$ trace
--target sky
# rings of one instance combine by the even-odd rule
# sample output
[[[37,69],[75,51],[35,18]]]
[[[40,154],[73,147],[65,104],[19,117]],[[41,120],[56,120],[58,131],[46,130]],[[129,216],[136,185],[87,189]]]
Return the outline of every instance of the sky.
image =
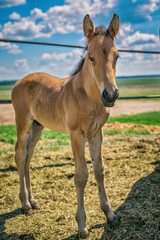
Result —
[[[21,40],[40,41],[79,45],[86,46],[86,40],[83,33],[82,24],[84,16],[89,14],[95,26],[103,25],[108,26],[114,13],[118,14],[120,19],[120,30],[115,42],[118,49],[125,49],[152,50],[160,51],[160,41],[159,37],[160,25],[160,0],[82,0],[78,1],[70,0],[0,0],[0,38],[16,39]],[[84,53],[82,49],[35,45],[0,42],[0,80],[19,79],[32,72],[45,72],[60,77],[68,77]],[[160,55],[150,54],[121,53],[117,63],[117,76],[150,75],[155,75],[160,74]]]

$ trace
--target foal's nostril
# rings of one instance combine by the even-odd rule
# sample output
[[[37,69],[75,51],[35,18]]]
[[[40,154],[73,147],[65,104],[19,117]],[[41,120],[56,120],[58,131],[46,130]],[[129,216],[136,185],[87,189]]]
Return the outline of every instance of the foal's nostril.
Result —
[[[116,90],[113,92],[112,91],[112,95],[108,93],[108,92],[105,88],[102,93],[102,95],[103,99],[107,101],[107,102],[111,102],[115,101],[118,97],[119,96],[119,92],[118,89],[114,89]]]
[[[108,94],[106,89],[105,88],[102,94],[103,98],[106,99],[108,98]]]

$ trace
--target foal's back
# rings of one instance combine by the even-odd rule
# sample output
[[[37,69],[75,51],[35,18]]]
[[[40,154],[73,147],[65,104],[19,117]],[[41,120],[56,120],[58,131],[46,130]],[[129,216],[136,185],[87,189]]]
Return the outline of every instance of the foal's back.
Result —
[[[56,131],[63,132],[68,132],[67,127],[65,121],[64,96],[64,87],[69,80],[69,78],[58,78],[45,73],[39,73],[33,73],[28,75],[22,79],[18,81],[13,89],[12,94],[12,101],[16,114],[16,118],[22,117],[23,118],[31,119],[31,121],[34,119],[43,125],[47,127]],[[18,116],[20,112],[22,116]]]

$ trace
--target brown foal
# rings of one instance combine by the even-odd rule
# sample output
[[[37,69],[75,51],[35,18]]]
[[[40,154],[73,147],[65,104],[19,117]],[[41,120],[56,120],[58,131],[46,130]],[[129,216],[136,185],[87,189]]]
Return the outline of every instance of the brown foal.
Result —
[[[118,96],[118,91],[115,80],[116,62],[119,54],[114,44],[114,39],[118,33],[119,29],[119,18],[115,13],[108,28],[100,27],[95,29],[93,23],[87,14],[83,21],[83,29],[88,43],[88,47],[86,55],[75,74],[67,78],[58,78],[45,73],[34,73],[28,75],[16,83],[12,92],[12,101],[16,116],[17,138],[18,138],[15,149],[15,159],[19,173],[20,183],[20,197],[23,212],[27,214],[32,214],[32,209],[37,209],[38,205],[32,194],[30,179],[30,163],[34,150],[35,146],[39,139],[44,126],[55,131],[62,133],[69,133],[75,161],[75,173],[74,180],[77,193],[77,207],[76,218],[78,225],[78,230],[81,237],[86,238],[89,234],[86,225],[86,214],[84,208],[84,191],[88,177],[88,171],[85,159],[85,145],[88,140],[95,178],[97,182],[101,208],[105,214],[110,223],[116,225],[118,222],[116,216],[111,210],[107,196],[104,183],[104,166],[101,154],[102,140],[102,128],[109,116],[109,107],[112,107]]]

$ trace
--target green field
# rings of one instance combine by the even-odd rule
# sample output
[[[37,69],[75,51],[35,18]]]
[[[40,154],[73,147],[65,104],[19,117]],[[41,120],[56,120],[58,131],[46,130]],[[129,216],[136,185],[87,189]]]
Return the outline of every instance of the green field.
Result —
[[[146,113],[142,113],[133,115],[123,115],[119,117],[110,117],[107,122],[110,123],[114,122],[127,123],[144,124],[148,125],[152,125],[159,126],[160,124],[160,112],[150,112]]]
[[[160,77],[149,77],[145,76],[147,77],[131,77],[121,78],[117,78],[117,84],[119,89],[120,97],[122,97],[127,96],[125,97],[132,96],[137,96],[156,95],[160,95]]]
[[[119,117],[110,117],[108,121],[106,122],[111,123],[117,122],[128,123],[143,124],[147,125],[160,126],[160,112],[149,112],[147,113],[142,113],[134,115],[123,115]],[[70,135],[57,133],[50,130],[44,129],[44,130],[41,136],[41,140],[50,139],[54,139],[51,146],[52,150],[57,150],[61,146],[65,146],[69,145],[69,136]],[[10,125],[8,126],[0,126],[0,141],[6,143],[15,144],[17,139],[16,134],[16,126],[14,125]],[[136,135],[143,135],[150,134],[149,130],[143,129],[137,130],[129,129],[125,131],[115,130],[105,130],[104,133],[106,135],[117,135],[115,134],[131,135],[135,134]]]
[[[14,85],[0,85],[0,99],[2,100],[6,100],[11,99],[11,91]]]
[[[86,160],[89,173],[88,183],[85,189],[85,207],[87,215],[87,224],[90,234],[90,239],[95,240],[125,240],[129,239],[136,240],[150,240],[148,239],[158,240],[160,232],[159,226],[160,218],[159,200],[160,192],[160,133],[153,133],[143,129],[134,130],[129,128],[127,131],[113,130],[105,130],[103,142],[103,157],[105,168],[105,181],[110,202],[112,208],[120,220],[120,226],[115,228],[108,225],[104,215],[100,208],[96,183],[92,167],[92,160],[89,153],[88,144],[86,147]],[[34,240],[48,240],[52,239],[61,240],[72,240],[79,239],[77,233],[77,224],[75,218],[75,214],[77,206],[76,193],[74,185],[74,178],[75,166],[69,138],[69,136],[64,134],[59,134],[52,131],[44,130],[40,140],[37,145],[35,151],[31,164],[31,180],[34,197],[38,202],[40,209],[34,211],[33,216],[26,216],[21,213],[21,204],[18,196],[19,192],[19,180],[16,165],[14,160],[15,156],[14,145],[16,141],[16,126],[0,126],[0,214],[0,239],[9,240],[13,239]],[[132,122],[147,124],[148,119],[152,125],[159,125],[160,116],[160,112],[156,113],[151,113],[139,114],[132,116]],[[123,116],[119,118],[110,118],[110,122],[118,121],[131,122],[131,117]]]
[[[152,76],[146,77],[148,76],[143,76],[141,77],[125,77],[117,78],[117,84],[119,89],[120,95],[120,97],[129,96],[136,96],[155,95],[160,95],[160,76]],[[11,98],[11,91],[14,85],[1,85],[0,83],[0,99],[6,100]]]
[[[136,76],[138,77],[134,76],[136,77],[117,77],[117,80],[118,86],[128,86],[135,85],[139,86],[150,85],[160,85],[160,76]]]

